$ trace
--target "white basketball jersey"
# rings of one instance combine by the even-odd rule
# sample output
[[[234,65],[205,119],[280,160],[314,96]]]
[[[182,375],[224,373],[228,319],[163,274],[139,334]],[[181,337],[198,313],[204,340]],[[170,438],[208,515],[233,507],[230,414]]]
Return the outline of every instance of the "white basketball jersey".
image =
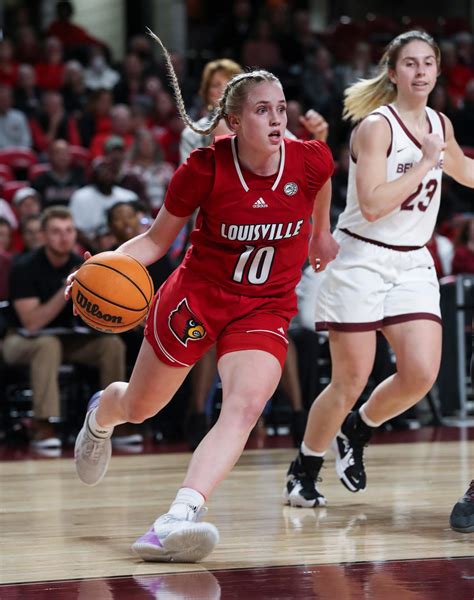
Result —
[[[344,212],[340,215],[337,226],[340,229],[346,229],[355,234],[387,245],[402,246],[424,246],[432,236],[440,204],[442,170],[444,153],[441,153],[439,161],[427,174],[417,188],[401,205],[383,217],[374,222],[366,221],[360,209],[356,186],[356,164],[351,157],[348,179],[347,204]],[[380,107],[371,113],[385,116],[391,128],[392,140],[387,157],[387,181],[392,181],[401,176],[422,158],[421,144],[408,130],[393,105]],[[430,133],[436,133],[445,141],[444,123],[440,114],[427,107],[426,114],[429,123]]]

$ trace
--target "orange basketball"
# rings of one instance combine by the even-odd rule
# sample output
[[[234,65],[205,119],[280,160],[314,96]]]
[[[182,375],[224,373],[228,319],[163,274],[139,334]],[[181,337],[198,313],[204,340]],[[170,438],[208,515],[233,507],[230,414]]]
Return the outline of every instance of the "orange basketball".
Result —
[[[97,254],[86,261],[77,272],[72,286],[71,295],[76,311],[89,326],[102,332],[115,333],[126,331],[133,328],[141,322],[147,313],[154,293],[153,283],[146,269],[140,262],[128,255],[110,251]]]

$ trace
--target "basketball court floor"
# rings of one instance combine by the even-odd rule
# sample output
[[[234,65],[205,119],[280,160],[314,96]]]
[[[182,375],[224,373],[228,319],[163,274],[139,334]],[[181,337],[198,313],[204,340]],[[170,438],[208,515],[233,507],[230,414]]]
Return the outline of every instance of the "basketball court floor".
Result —
[[[220,530],[221,542],[207,559],[200,564],[144,563],[131,553],[130,544],[166,509],[184,475],[189,456],[182,447],[147,444],[140,454],[115,453],[107,476],[99,486],[89,489],[76,479],[71,450],[64,451],[60,458],[42,458],[21,450],[0,448],[0,514],[1,524],[0,599],[5,600],[54,598],[87,600],[158,599],[234,599],[401,600],[472,600],[474,596],[474,534],[460,534],[449,529],[448,518],[453,504],[464,491],[474,475],[474,429],[442,427],[403,433],[379,433],[367,451],[368,488],[365,493],[351,494],[337,481],[332,455],[323,470],[321,487],[329,501],[327,508],[299,509],[282,505],[281,496],[286,470],[295,453],[288,437],[270,438],[256,432],[232,474],[221,485],[210,500],[208,517]]]

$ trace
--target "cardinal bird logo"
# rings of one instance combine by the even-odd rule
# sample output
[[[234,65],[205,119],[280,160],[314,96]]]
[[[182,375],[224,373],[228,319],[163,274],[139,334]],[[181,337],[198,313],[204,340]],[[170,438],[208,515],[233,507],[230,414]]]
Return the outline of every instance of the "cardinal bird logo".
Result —
[[[189,340],[195,341],[205,337],[206,331],[204,325],[196,317],[190,309],[186,299],[186,298],[180,301],[176,309],[172,310],[169,316],[169,326],[174,335],[186,348]]]

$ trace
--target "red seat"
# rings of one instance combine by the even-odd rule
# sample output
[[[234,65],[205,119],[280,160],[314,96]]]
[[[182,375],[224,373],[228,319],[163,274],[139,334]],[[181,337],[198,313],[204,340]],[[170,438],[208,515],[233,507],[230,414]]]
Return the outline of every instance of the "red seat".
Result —
[[[13,147],[0,150],[0,164],[8,165],[12,170],[21,169],[27,170],[32,165],[37,163],[38,159],[36,153],[32,150],[28,148],[14,147]]]
[[[32,181],[34,179],[38,176],[49,170],[50,170],[51,167],[49,163],[39,163],[32,165],[29,167],[27,172],[28,180]]]
[[[5,182],[14,180],[14,175],[12,170],[8,165],[4,164],[0,164],[0,187],[1,185],[2,187]]]
[[[30,181],[18,180],[11,181],[5,182],[2,188],[2,196],[7,202],[11,203],[14,195],[17,190],[30,185]]]
[[[91,159],[91,155],[90,151],[86,148],[81,146],[74,145],[70,145],[69,148],[72,160],[72,164],[75,166],[80,166],[86,169],[90,164]]]

